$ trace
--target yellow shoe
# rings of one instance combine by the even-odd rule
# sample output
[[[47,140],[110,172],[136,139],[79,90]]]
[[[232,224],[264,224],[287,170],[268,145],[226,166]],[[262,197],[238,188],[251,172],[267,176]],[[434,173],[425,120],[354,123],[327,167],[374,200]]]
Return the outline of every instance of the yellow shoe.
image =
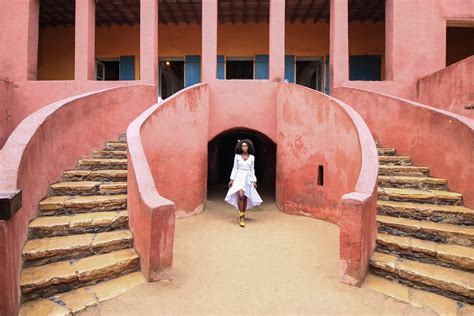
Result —
[[[241,227],[245,227],[245,224],[243,220],[241,220],[240,219],[239,224]]]

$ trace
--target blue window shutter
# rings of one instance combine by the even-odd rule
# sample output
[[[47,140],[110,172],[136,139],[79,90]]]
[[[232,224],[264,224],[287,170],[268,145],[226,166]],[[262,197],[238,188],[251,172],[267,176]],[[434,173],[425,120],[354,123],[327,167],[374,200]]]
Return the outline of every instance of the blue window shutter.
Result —
[[[350,56],[349,61],[349,80],[381,81],[381,55],[358,55],[356,56]]]
[[[256,55],[255,58],[255,79],[269,79],[269,56],[267,55]]]
[[[218,56],[217,57],[217,79],[224,79],[224,68],[225,60],[224,56],[220,55]]]
[[[200,56],[198,55],[187,55],[189,56],[185,56],[185,87],[188,87],[192,85],[196,84],[200,82]]]
[[[295,82],[294,78],[295,60],[295,56],[293,55],[286,55],[285,58],[285,79],[289,81],[288,82],[294,83]]]
[[[325,69],[326,67],[326,86],[325,93],[328,95],[330,95],[330,74],[329,59],[329,55],[327,55],[326,58]]]
[[[120,56],[119,63],[119,67],[120,71],[119,76],[119,80],[135,80],[134,58],[134,57],[135,56]]]

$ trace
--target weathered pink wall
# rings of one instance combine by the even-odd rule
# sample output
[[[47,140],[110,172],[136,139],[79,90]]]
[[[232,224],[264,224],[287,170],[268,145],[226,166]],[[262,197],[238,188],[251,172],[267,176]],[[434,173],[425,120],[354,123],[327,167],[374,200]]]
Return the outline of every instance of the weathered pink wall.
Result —
[[[156,93],[154,86],[142,86],[119,88],[85,94],[65,99],[51,104],[30,115],[18,125],[7,141],[0,154],[0,192],[10,192],[18,189],[23,191],[22,207],[12,219],[0,221],[0,254],[7,254],[0,256],[0,302],[0,315],[8,315],[15,314],[19,306],[19,280],[21,269],[21,249],[27,237],[28,222],[36,216],[38,202],[47,194],[48,186],[60,178],[64,170],[73,166],[79,157],[89,155],[92,149],[100,148],[104,141],[117,138],[119,134],[124,132],[130,121],[155,101]]]
[[[442,70],[418,80],[416,84],[416,92],[414,100],[422,103],[459,114],[474,119],[474,109],[465,109],[464,106],[470,105],[474,105],[474,56],[471,56]]]
[[[276,202],[280,209],[287,213],[308,216],[335,223],[341,227],[341,281],[359,286],[366,275],[369,259],[375,246],[375,217],[376,183],[378,168],[376,148],[370,132],[357,113],[345,104],[316,91],[295,84],[279,84],[277,98],[277,169]],[[324,167],[324,186],[318,186],[318,165]]]
[[[359,89],[337,88],[333,95],[351,105],[362,117],[366,122],[375,138],[382,146],[395,147],[400,155],[410,155],[414,164],[429,167],[431,176],[447,178],[449,189],[463,194],[465,205],[469,207],[474,207],[474,187],[471,182],[474,177],[474,121],[465,117],[449,112],[441,110],[411,101]]]
[[[268,80],[216,80],[209,84],[209,133],[208,140],[210,140],[223,131],[241,127],[256,130],[261,132],[271,139],[276,143],[276,92],[278,83],[269,82]]]
[[[11,105],[13,94],[13,83],[2,79],[0,79],[0,149],[2,148],[9,134],[13,128],[12,109]]]
[[[140,85],[140,82],[134,81],[25,81],[11,84],[10,94],[8,106],[9,116],[9,123],[6,128],[1,130],[0,139],[6,139],[13,130],[24,118],[46,105],[71,96],[109,88],[120,87],[135,86]]]

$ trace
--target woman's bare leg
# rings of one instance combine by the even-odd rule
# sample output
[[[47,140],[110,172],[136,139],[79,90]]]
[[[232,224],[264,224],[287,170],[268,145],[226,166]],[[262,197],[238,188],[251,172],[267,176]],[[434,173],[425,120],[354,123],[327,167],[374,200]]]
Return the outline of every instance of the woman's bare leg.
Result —
[[[239,190],[238,195],[239,216],[239,224],[242,228],[243,227],[245,226],[244,219],[246,203],[244,192],[243,190]]]

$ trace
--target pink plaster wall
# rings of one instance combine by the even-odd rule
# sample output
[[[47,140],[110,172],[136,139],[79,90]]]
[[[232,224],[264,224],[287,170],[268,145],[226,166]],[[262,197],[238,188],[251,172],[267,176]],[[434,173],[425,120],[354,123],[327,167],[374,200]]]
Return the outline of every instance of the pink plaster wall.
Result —
[[[416,86],[416,92],[414,100],[432,106],[459,114],[474,119],[474,109],[468,110],[463,107],[467,105],[474,105],[474,55],[444,69],[427,76],[417,81]]]
[[[7,256],[0,256],[0,302],[0,315],[15,314],[19,306],[19,280],[21,269],[21,249],[27,238],[28,222],[36,216],[38,203],[47,193],[49,184],[59,180],[64,170],[75,165],[78,158],[89,155],[93,149],[101,148],[104,141],[117,138],[119,134],[124,132],[129,122],[147,107],[154,102],[156,94],[154,86],[142,86],[119,88],[93,92],[65,99],[48,105],[30,115],[18,125],[8,139],[0,154],[0,192],[10,192],[19,189],[23,191],[22,207],[12,219],[0,222],[0,248],[0,254],[6,252]]]
[[[375,246],[375,214],[376,186],[378,167],[376,148],[369,130],[358,114],[347,105],[326,95],[298,85],[281,83],[278,87],[277,102],[277,167],[276,202],[280,209],[287,213],[312,217],[335,223],[341,227],[341,280],[346,283],[360,285],[366,274],[369,260]],[[319,164],[324,167],[324,186],[319,186],[317,182]]]
[[[0,139],[6,139],[16,126],[26,117],[46,105],[71,96],[99,90],[117,87],[138,86],[141,82],[133,81],[26,81],[12,83],[7,103],[9,115],[9,123],[6,127],[1,129]]]
[[[9,134],[14,128],[12,114],[13,116],[11,104],[13,95],[13,83],[2,79],[0,79],[0,149],[2,148]]]
[[[223,131],[240,127],[260,131],[276,143],[276,93],[278,84],[264,80],[216,80],[209,84],[209,135],[208,140],[212,139]]]
[[[164,279],[171,279],[175,217],[195,214],[202,211],[207,196],[207,158],[208,106],[209,102],[207,85],[201,84],[182,90],[162,103],[153,105],[131,123],[127,131],[129,150],[128,204],[130,225],[134,238],[134,247],[140,255],[142,272],[149,281]]]
[[[449,189],[463,194],[465,205],[469,207],[474,207],[474,186],[472,186],[472,180],[474,176],[474,121],[465,117],[449,112],[404,99],[389,96],[359,89],[337,88],[333,95],[351,105],[362,117],[366,122],[375,138],[382,146],[395,147],[400,155],[410,155],[414,164],[429,167],[431,176],[447,178]]]

